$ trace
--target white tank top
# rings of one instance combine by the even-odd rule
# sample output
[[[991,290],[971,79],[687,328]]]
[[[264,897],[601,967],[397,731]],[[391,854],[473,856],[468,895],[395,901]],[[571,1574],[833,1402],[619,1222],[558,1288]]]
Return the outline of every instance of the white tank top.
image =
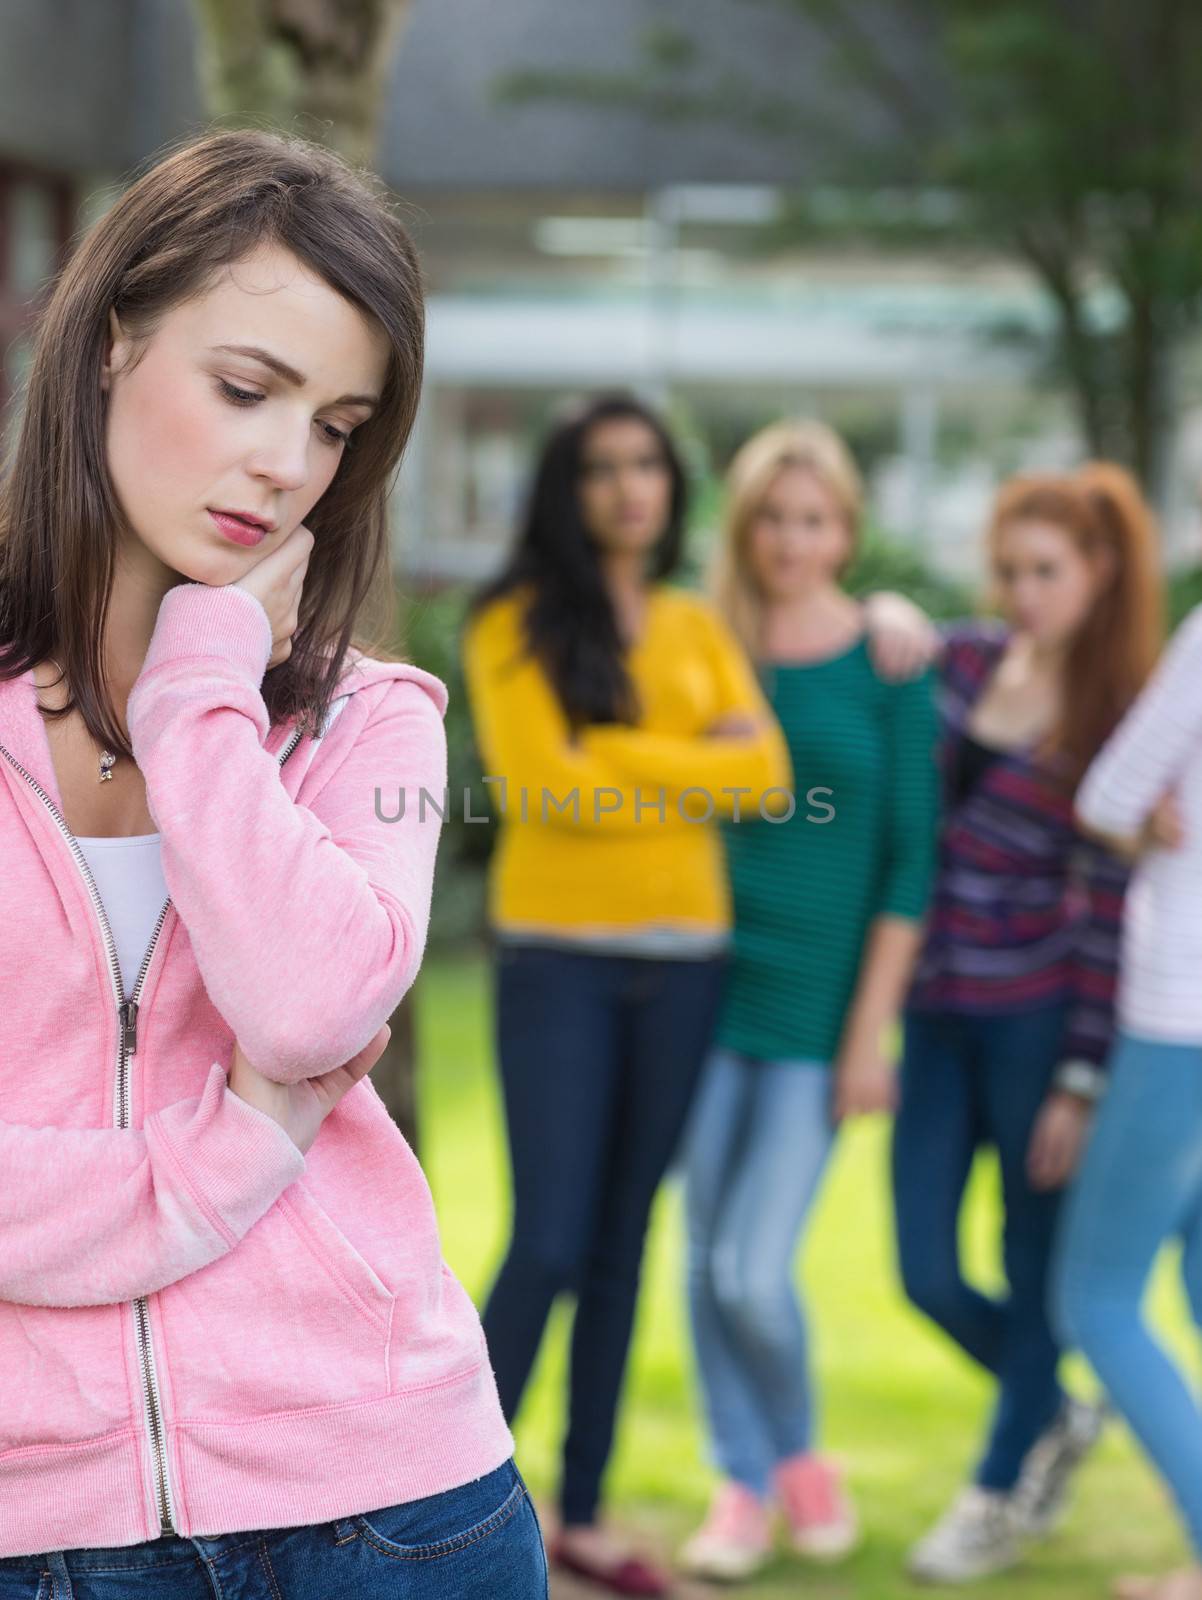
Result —
[[[163,905],[169,897],[161,865],[160,834],[126,837],[75,837],[85,856],[111,927],[126,997],[131,993]]]
[[[125,996],[131,993],[160,913],[169,896],[161,864],[160,833],[126,837],[75,836],[85,856],[106,913],[115,943]],[[344,694],[334,700],[320,734],[324,737],[351,696]]]

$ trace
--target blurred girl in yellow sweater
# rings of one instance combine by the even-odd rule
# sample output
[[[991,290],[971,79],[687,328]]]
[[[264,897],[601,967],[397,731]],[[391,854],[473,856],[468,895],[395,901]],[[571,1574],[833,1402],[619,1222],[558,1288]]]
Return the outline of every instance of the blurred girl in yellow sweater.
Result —
[[[598,1507],[633,1322],[644,1238],[652,1200],[677,1144],[715,1021],[731,920],[718,818],[783,814],[793,802],[786,744],[738,644],[705,599],[665,585],[681,555],[686,495],[684,472],[664,424],[635,400],[614,397],[596,403],[550,436],[538,466],[524,527],[506,569],[475,603],[465,640],[465,668],[479,744],[501,822],[490,887],[490,920],[496,936],[496,1033],[513,1171],[514,1234],[483,1319],[507,1417],[516,1412],[555,1297],[572,1291],[576,1301],[556,1559],[616,1594],[664,1594],[668,1580],[598,1525]]]

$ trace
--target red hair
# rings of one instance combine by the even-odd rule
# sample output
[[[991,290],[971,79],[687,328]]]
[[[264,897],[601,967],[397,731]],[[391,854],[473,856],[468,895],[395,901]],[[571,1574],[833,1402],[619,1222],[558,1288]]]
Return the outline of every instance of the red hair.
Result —
[[[1021,520],[1037,520],[1059,527],[1090,561],[1106,560],[1110,569],[1086,618],[1072,642],[1065,662],[1061,722],[1047,740],[1047,753],[1066,760],[1076,783],[1150,675],[1163,639],[1163,601],[1155,518],[1133,476],[1120,466],[1092,461],[1071,474],[1033,474],[1010,479],[998,493],[989,530],[990,558],[996,567],[1001,531]]]

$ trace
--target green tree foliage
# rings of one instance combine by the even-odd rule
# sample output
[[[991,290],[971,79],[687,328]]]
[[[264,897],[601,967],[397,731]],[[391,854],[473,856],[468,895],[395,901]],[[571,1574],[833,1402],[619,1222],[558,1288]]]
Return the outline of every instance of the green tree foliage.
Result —
[[[1028,266],[1047,294],[1053,332],[1050,356],[1075,397],[1081,431],[1091,453],[1127,461],[1156,489],[1173,409],[1173,349],[1198,324],[1202,287],[1202,8],[1192,0],[835,0],[730,0],[729,10],[781,9],[796,22],[797,51],[782,56],[779,93],[704,55],[685,31],[659,29],[644,39],[638,63],[623,73],[520,74],[499,86],[506,97],[564,98],[632,109],[661,118],[717,120],[765,138],[790,141],[797,151],[798,193],[789,211],[787,236],[820,239],[861,235],[876,245],[999,249]]]
[[[900,592],[924,609],[930,616],[942,619],[966,616],[974,609],[975,597],[971,590],[944,577],[927,564],[909,543],[887,536],[878,529],[869,528],[863,536],[854,562],[846,577],[846,586],[851,593],[860,596],[883,590]]]

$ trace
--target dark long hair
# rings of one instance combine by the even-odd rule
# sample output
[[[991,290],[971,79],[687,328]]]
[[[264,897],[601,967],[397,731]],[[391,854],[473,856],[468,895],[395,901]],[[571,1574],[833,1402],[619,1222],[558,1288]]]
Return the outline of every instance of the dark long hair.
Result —
[[[106,397],[100,381],[111,310],[136,337],[147,337],[166,312],[204,289],[214,273],[265,243],[281,244],[381,328],[390,350],[380,408],[360,426],[327,491],[306,519],[314,537],[290,658],[265,674],[263,694],[273,724],[296,715],[309,728],[326,712],[350,644],[379,655],[387,652],[353,633],[362,607],[379,608],[379,631],[392,627],[386,493],[415,418],[423,365],[424,317],[421,277],[410,239],[381,187],[331,153],[300,139],[253,130],[212,133],[187,142],[144,173],[85,235],[54,285],[41,319],[20,433],[0,494],[0,680],[15,677],[46,657],[58,660],[72,696],[60,715],[77,707],[92,736],[117,754],[133,755],[106,692],[102,648],[119,532],[128,530],[106,463]]]
[[[469,614],[518,589],[529,593],[524,619],[527,649],[544,667],[571,725],[633,721],[639,712],[625,663],[617,619],[604,579],[598,550],[583,519],[579,490],[584,445],[591,430],[603,422],[633,420],[644,424],[656,437],[672,482],[668,523],[649,555],[648,578],[666,579],[680,563],[687,506],[687,482],[681,459],[665,423],[647,406],[627,395],[608,395],[594,400],[549,435],[537,465],[522,527],[504,570],[474,597]]]

